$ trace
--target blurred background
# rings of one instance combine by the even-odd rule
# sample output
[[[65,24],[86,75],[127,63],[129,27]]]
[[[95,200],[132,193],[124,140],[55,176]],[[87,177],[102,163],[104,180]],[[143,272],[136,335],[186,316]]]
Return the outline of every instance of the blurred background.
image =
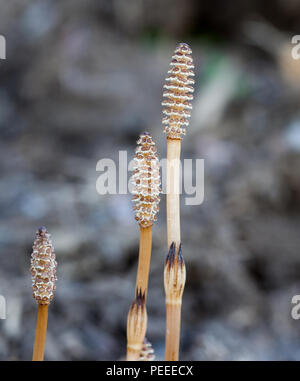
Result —
[[[0,360],[31,360],[37,309],[32,296],[29,268],[31,248],[37,228],[44,224],[52,235],[58,262],[57,293],[50,307],[46,353],[46,360],[115,360],[124,357],[126,346],[126,318],[134,293],[137,262],[139,231],[133,215],[130,195],[99,195],[96,191],[96,162],[104,157],[118,160],[118,150],[127,150],[129,161],[133,155],[138,134],[149,129],[157,143],[159,156],[165,158],[166,146],[161,124],[162,87],[173,52],[178,42],[188,42],[193,49],[196,85],[191,122],[182,145],[182,158],[201,158],[205,160],[205,198],[202,205],[186,206],[182,200],[181,216],[183,252],[187,268],[187,281],[183,299],[181,360],[300,360],[300,322],[291,318],[291,297],[300,293],[300,171],[300,60],[291,59],[292,36],[300,33],[300,2],[296,0],[257,1],[135,0],[124,1],[74,0],[12,0],[0,2],[0,34],[5,36],[7,44],[7,60],[0,60],[0,293],[7,299],[7,320],[0,320]],[[158,222],[155,226],[148,301],[148,339],[152,342],[158,359],[163,359],[165,319],[163,280],[163,266],[167,253],[165,215],[165,201],[163,196]]]

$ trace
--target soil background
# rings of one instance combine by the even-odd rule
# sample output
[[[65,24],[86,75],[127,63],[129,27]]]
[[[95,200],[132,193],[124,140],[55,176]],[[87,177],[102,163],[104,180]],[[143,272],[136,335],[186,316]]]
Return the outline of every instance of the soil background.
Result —
[[[0,61],[0,292],[7,300],[7,320],[0,320],[0,360],[31,360],[37,308],[32,296],[29,268],[35,230],[45,224],[52,236],[58,263],[57,291],[49,312],[46,360],[114,360],[123,358],[126,348],[126,317],[133,297],[137,264],[139,231],[133,216],[131,194],[100,195],[96,192],[97,162],[105,157],[118,162],[119,151],[127,151],[129,161],[133,158],[138,133],[149,130],[157,143],[159,158],[165,158],[166,146],[161,121],[162,87],[174,49],[179,42],[188,42],[193,51],[196,85],[191,122],[182,144],[182,158],[205,159],[204,200],[201,205],[187,205],[183,194],[181,212],[183,254],[187,268],[187,279],[183,302],[181,356],[182,360],[300,360],[300,322],[291,318],[291,298],[300,292],[300,61],[292,58],[292,36],[300,34],[300,2],[292,0],[260,1],[132,0],[128,1],[62,0],[0,0],[0,34],[6,37],[7,59]],[[153,248],[148,299],[148,339],[152,342],[158,359],[163,359],[165,320],[163,277],[164,260],[167,254],[165,200],[163,195],[158,221],[153,228]]]

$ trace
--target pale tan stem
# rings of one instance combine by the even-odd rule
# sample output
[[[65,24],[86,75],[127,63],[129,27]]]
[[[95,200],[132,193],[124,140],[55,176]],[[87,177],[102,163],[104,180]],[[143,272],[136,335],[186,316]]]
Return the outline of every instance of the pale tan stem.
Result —
[[[173,242],[175,245],[175,279],[177,279],[178,273],[178,251],[181,243],[180,228],[180,163],[181,141],[180,139],[175,139],[167,138],[167,181],[166,185],[167,193],[167,229],[168,247],[170,248]],[[177,361],[179,356],[180,331],[181,313],[181,298],[176,300],[176,304],[170,304],[168,300],[168,296],[166,293],[166,333],[165,356],[165,361]],[[170,283],[169,287],[171,292],[173,286]]]
[[[166,303],[166,330],[165,351],[165,361],[178,361],[179,357],[180,332],[181,311],[181,302],[177,304],[172,304]]]
[[[142,294],[145,294],[145,299],[147,295],[148,284],[150,265],[151,256],[152,240],[152,226],[150,226],[145,228],[140,226],[140,240],[139,253],[138,264],[136,284],[136,290],[140,290]]]
[[[137,345],[136,347],[132,347],[128,345],[127,346],[127,350],[126,361],[139,361],[140,357],[140,354],[142,349],[142,345]]]
[[[47,327],[48,315],[48,305],[43,305],[39,304],[38,307],[38,312],[36,329],[34,346],[33,353],[32,361],[43,361],[44,357],[44,352],[46,340]]]
[[[127,323],[127,350],[126,361],[137,361],[139,360],[146,332],[147,326],[146,300],[148,285],[151,255],[152,241],[152,224],[151,226],[145,227],[140,226],[140,240],[138,264],[136,283],[136,293],[134,302],[129,311]]]
[[[142,349],[143,343],[145,337],[147,326],[147,315],[145,303],[145,297],[138,292],[135,299],[132,304],[128,314],[127,323],[127,352],[126,359],[128,360],[135,361],[139,360],[140,354]]]
[[[167,179],[166,186],[167,194],[166,198],[167,210],[167,228],[168,248],[171,244],[173,241],[176,245],[176,249],[178,250],[181,241],[180,232],[180,167],[180,163],[181,139],[173,139],[167,138]]]

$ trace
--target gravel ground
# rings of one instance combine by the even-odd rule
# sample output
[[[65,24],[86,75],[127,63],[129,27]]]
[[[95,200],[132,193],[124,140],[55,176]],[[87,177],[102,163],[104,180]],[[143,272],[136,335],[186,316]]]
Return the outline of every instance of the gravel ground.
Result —
[[[244,8],[234,0],[215,16],[214,6],[194,1],[179,2],[123,1],[10,1],[0,5],[0,32],[7,40],[7,60],[0,62],[0,292],[7,299],[7,320],[0,320],[0,360],[31,360],[37,306],[32,298],[29,262],[35,230],[45,224],[52,236],[58,263],[57,293],[50,307],[46,354],[46,360],[112,360],[124,357],[126,344],[126,317],[134,292],[138,250],[138,227],[134,220],[130,195],[99,195],[96,191],[96,163],[103,158],[118,160],[119,150],[127,150],[129,161],[133,156],[139,132],[149,130],[157,143],[159,157],[165,157],[165,140],[161,125],[161,106],[162,86],[174,47],[183,39],[191,45],[195,64],[196,80],[194,107],[190,126],[182,144],[182,158],[202,158],[205,162],[205,196],[202,205],[187,206],[182,198],[181,216],[183,253],[187,268],[187,280],[183,302],[181,358],[185,360],[300,360],[299,322],[291,318],[291,297],[300,293],[299,225],[300,221],[300,64],[290,58],[289,40],[299,22],[299,12],[291,2],[278,1],[273,10],[253,2]],[[153,245],[148,302],[148,339],[152,342],[158,359],[163,358],[165,313],[164,305],[163,268],[167,252],[166,235],[165,200],[162,196],[160,217],[153,231]],[[261,31],[261,39],[255,39],[255,32]]]

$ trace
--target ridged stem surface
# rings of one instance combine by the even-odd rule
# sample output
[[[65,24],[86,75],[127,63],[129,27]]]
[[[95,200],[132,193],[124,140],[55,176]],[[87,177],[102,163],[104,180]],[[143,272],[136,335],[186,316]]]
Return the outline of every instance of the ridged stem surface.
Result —
[[[172,304],[166,303],[166,329],[165,352],[165,361],[178,361],[179,357],[180,333],[181,311],[181,304]]]
[[[135,298],[132,304],[128,314],[127,323],[127,350],[126,361],[138,361],[143,347],[143,342],[145,337],[147,326],[147,315],[145,303],[145,295],[138,291],[137,290]]]
[[[126,361],[139,361],[140,359],[140,354],[142,350],[142,345],[137,345],[135,346],[131,345],[127,345],[127,350]]]
[[[175,260],[174,265],[174,275],[176,279],[178,268],[178,251],[181,243],[180,224],[180,165],[181,139],[177,139],[167,138],[167,180],[166,184],[167,188],[166,204],[167,208],[167,232],[168,246],[174,245],[174,256]],[[180,333],[181,317],[181,296],[174,304],[174,300],[171,303],[166,293],[166,325],[165,348],[165,361],[177,361],[179,358]],[[168,287],[171,288],[172,284]]]

